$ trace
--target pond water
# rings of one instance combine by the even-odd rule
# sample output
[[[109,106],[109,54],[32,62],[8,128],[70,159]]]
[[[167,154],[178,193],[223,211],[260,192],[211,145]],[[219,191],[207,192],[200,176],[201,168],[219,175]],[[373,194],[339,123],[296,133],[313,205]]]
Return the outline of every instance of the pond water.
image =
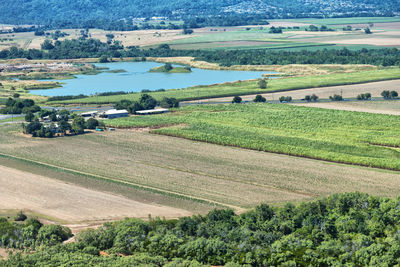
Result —
[[[209,85],[218,83],[231,82],[239,80],[245,80],[261,78],[263,73],[274,73],[272,72],[248,71],[207,70],[192,68],[192,73],[153,73],[148,71],[152,68],[165,65],[161,63],[151,62],[120,62],[114,63],[94,64],[98,67],[108,67],[109,71],[116,70],[125,70],[126,72],[115,73],[105,72],[95,75],[77,75],[76,79],[58,81],[64,86],[61,88],[38,90],[33,90],[29,93],[46,96],[80,95],[78,94],[91,95],[98,93],[122,91],[127,92],[139,92],[143,90],[172,89],[176,89],[199,85]]]

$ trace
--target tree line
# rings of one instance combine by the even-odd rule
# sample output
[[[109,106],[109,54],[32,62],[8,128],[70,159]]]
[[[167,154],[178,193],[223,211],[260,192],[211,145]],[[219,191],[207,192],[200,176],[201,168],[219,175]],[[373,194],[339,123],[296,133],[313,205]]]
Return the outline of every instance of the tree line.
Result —
[[[151,218],[147,221],[129,218],[124,220],[105,224],[101,228],[85,230],[76,236],[76,243],[60,244],[62,240],[70,236],[69,231],[60,229],[55,226],[30,227],[31,234],[25,235],[18,231],[14,232],[12,227],[27,228],[28,223],[20,225],[1,219],[0,223],[8,227],[0,227],[4,247],[35,248],[31,253],[15,253],[6,261],[0,262],[1,266],[48,265],[60,265],[143,266],[201,266],[206,265],[247,266],[394,266],[400,263],[400,234],[398,230],[400,223],[400,198],[392,198],[376,197],[361,193],[343,193],[296,205],[286,204],[280,207],[272,207],[265,204],[260,205],[251,210],[239,215],[228,209],[214,210],[205,215],[196,215],[173,220]],[[10,229],[6,235],[4,229]],[[14,242],[9,240],[10,234]]]
[[[324,49],[313,51],[292,51],[261,49],[235,50],[175,50],[164,44],[156,48],[146,49],[141,49],[137,47],[123,47],[120,42],[104,43],[96,39],[81,38],[79,39],[56,41],[46,40],[42,45],[42,50],[34,49],[25,50],[14,47],[0,51],[0,59],[12,59],[16,58],[39,59],[63,59],[103,57],[130,57],[143,58],[144,61],[146,57],[168,57],[191,56],[197,59],[220,64],[221,66],[244,65],[275,65],[298,64],[366,64],[388,66],[400,66],[400,50],[394,48],[372,49],[362,49],[353,51],[345,48],[341,49]]]

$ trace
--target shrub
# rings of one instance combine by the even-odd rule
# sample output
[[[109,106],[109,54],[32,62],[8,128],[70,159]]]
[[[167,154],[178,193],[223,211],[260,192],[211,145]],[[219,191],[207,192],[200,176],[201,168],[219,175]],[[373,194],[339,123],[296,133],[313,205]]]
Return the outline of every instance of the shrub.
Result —
[[[291,102],[292,101],[292,97],[290,96],[281,96],[279,99],[279,100],[281,103],[284,102]]]
[[[329,97],[330,100],[335,101],[342,101],[343,99],[344,98],[340,95],[334,94],[334,95]]]
[[[357,100],[369,100],[371,99],[371,95],[370,93],[366,93],[364,94],[360,94],[357,96]]]
[[[253,101],[256,102],[266,102],[266,98],[260,95],[257,95]]]
[[[259,79],[258,82],[258,87],[261,89],[266,89],[267,87],[267,83],[266,79]]]
[[[164,108],[175,108],[179,107],[179,101],[175,98],[170,98],[164,97],[160,102],[160,106]]]
[[[93,118],[91,118],[87,120],[85,124],[87,129],[96,129],[96,128],[99,124],[98,120]]]
[[[232,103],[241,103],[242,102],[242,98],[238,96],[235,96],[232,101]]]
[[[15,217],[14,216],[14,221],[24,221],[28,218],[27,217],[21,210],[20,213],[19,211]]]

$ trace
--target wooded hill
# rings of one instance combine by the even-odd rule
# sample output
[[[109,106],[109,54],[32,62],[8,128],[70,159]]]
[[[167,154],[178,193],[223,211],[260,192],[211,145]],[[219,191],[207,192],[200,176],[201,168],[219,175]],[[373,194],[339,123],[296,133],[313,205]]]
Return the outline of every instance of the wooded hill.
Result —
[[[400,14],[400,6],[398,0],[381,1],[377,0],[337,0],[329,1],[315,0],[311,1],[299,0],[288,0],[284,1],[272,0],[245,1],[241,0],[216,0],[212,1],[204,0],[195,1],[183,0],[120,0],[109,1],[95,0],[2,0],[0,4],[0,23],[15,24],[35,24],[61,28],[76,27],[93,27],[123,29],[131,29],[140,24],[146,23],[146,20],[135,20],[135,18],[144,18],[161,17],[174,20],[184,20],[188,26],[222,25],[224,26],[244,24],[254,24],[261,23],[263,19],[313,17],[343,17],[376,16],[392,16]],[[167,23],[158,26],[168,27]]]

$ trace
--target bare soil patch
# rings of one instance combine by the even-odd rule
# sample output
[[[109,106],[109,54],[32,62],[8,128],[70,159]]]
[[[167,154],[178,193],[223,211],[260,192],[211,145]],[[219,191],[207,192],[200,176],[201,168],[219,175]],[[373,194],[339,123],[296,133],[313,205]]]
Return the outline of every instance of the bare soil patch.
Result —
[[[127,217],[147,218],[149,214],[162,217],[173,218],[190,215],[189,211],[164,206],[147,204],[136,201],[120,196],[84,188],[71,184],[61,182],[50,178],[21,171],[0,165],[0,182],[2,185],[2,192],[0,195],[0,209],[16,209],[32,211],[64,221],[73,222],[89,222],[91,223],[115,220]]]

